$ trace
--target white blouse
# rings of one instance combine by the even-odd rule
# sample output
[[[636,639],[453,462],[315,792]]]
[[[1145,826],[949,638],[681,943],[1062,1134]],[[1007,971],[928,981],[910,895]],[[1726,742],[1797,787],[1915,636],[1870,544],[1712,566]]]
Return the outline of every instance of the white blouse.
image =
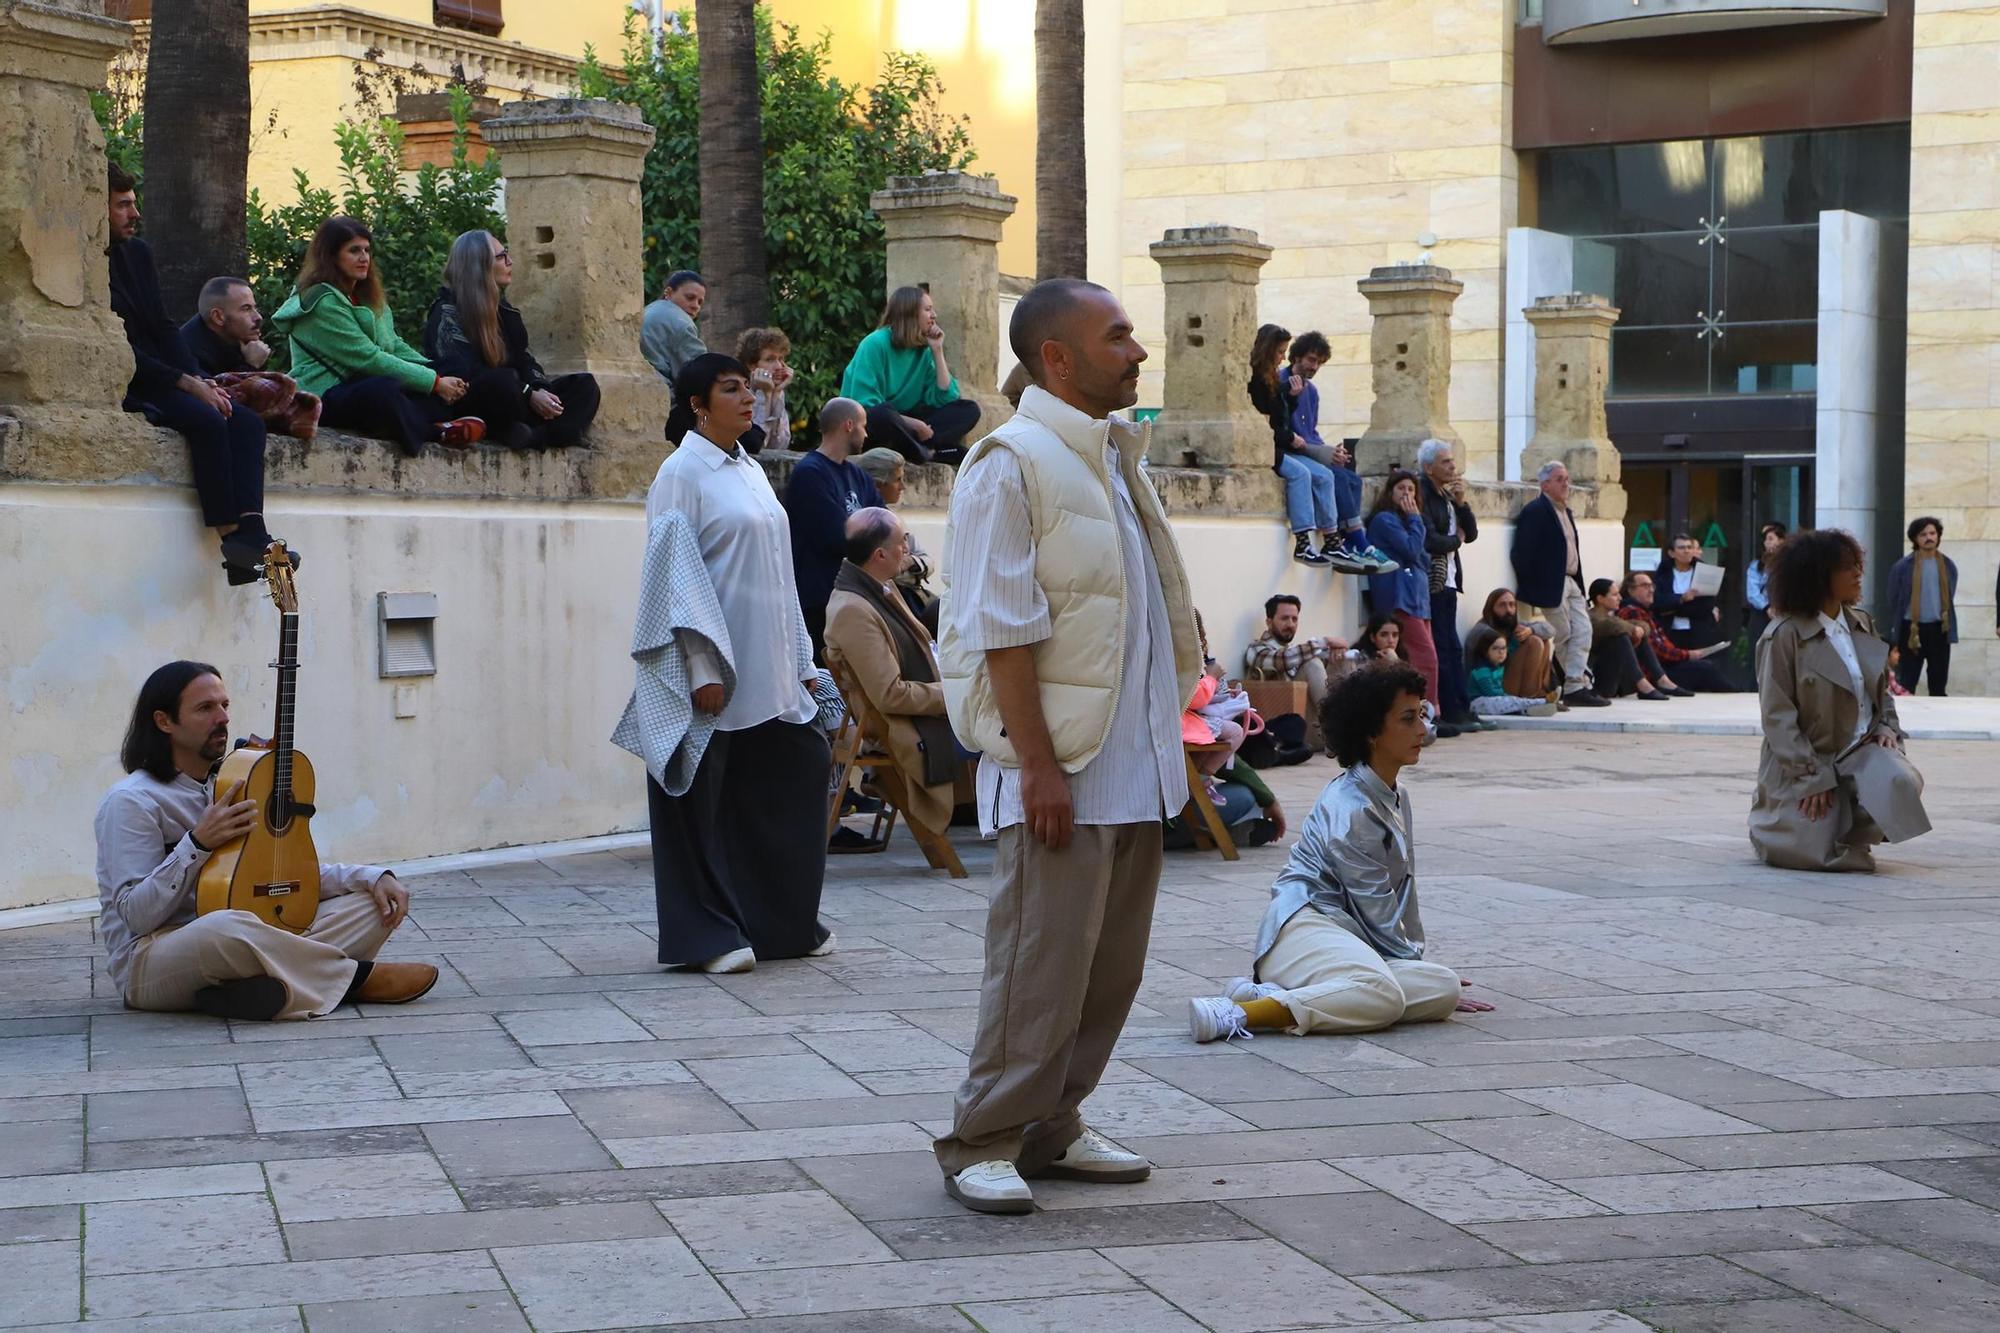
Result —
[[[1873,713],[1872,698],[1863,676],[1851,633],[1844,617],[1830,617],[1821,612],[1819,620],[1848,674],[1858,703],[1857,724],[1853,740],[1858,741],[1866,737],[1873,727]]]
[[[774,719],[795,723],[811,720],[817,710],[805,681],[815,676],[811,645],[800,608],[793,569],[788,518],[757,459],[739,448],[732,454],[694,431],[660,466],[647,498],[648,525],[660,514],[677,509],[689,517],[728,629],[737,684],[716,722],[720,731],[743,731]],[[724,680],[720,661],[703,639],[684,644],[695,688]]]

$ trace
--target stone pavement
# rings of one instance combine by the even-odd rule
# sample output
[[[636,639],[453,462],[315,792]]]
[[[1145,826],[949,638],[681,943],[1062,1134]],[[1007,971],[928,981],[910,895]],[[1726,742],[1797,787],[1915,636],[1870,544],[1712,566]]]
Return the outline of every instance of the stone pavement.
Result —
[[[424,878],[395,954],[443,964],[440,989],[420,1004],[273,1027],[121,1012],[85,924],[0,934],[0,1324],[213,1333],[704,1328],[793,1333],[1157,1333],[1423,1326],[1444,1333],[1856,1333],[2000,1328],[2000,868],[2000,746],[1920,744],[1936,831],[1861,879],[1770,872],[1749,858],[1742,827],[1756,745],[1748,738],[1500,733],[1444,742],[1413,775],[1424,904],[1435,956],[1464,970],[1498,1012],[1363,1038],[1266,1036],[1229,1046],[1190,1043],[1183,1001],[1239,971],[1281,852],[1170,856],[1144,993],[1089,1118],[1159,1166],[1143,1186],[1038,1185],[1042,1211],[1022,1219],[970,1216],[945,1199],[925,1145],[946,1119],[974,1017],[988,852],[973,846],[963,884],[924,870],[903,838],[888,857],[835,859],[825,900],[841,952],[716,979],[654,968],[650,883],[642,853],[600,854]],[[1295,821],[1333,770],[1318,761],[1277,775]]]

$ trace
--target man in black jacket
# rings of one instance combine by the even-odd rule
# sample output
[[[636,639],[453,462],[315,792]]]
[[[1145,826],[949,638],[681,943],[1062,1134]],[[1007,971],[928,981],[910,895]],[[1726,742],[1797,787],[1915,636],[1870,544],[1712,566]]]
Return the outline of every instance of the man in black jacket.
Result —
[[[1580,557],[1580,539],[1575,519],[1568,507],[1569,475],[1563,463],[1551,460],[1537,471],[1542,494],[1524,506],[1517,518],[1511,554],[1518,601],[1539,609],[1551,627],[1553,654],[1563,673],[1563,702],[1572,707],[1607,706],[1609,702],[1594,691],[1587,660],[1593,636]]]
[[[166,311],[149,247],[136,234],[141,218],[135,195],[136,181],[115,164],[108,168],[110,243],[108,254],[112,308],[124,323],[136,366],[122,405],[182,434],[189,444],[195,484],[206,524],[217,530],[228,580],[233,586],[255,582],[271,537],[262,518],[265,423],[253,412],[236,410],[224,392],[201,375],[200,367]]]
[[[224,276],[209,279],[199,295],[196,314],[180,326],[180,335],[205,376],[260,371],[267,365],[271,350],[260,338],[262,319],[251,287],[242,279]]]
[[[1465,500],[1465,485],[1458,475],[1451,446],[1442,440],[1426,439],[1418,448],[1420,507],[1426,526],[1426,549],[1431,557],[1429,575],[1431,626],[1438,661],[1440,706],[1444,721],[1462,729],[1492,729],[1498,725],[1476,716],[1471,710],[1467,667],[1458,627],[1458,599],[1463,590],[1463,569],[1459,549],[1478,538],[1477,520]]]

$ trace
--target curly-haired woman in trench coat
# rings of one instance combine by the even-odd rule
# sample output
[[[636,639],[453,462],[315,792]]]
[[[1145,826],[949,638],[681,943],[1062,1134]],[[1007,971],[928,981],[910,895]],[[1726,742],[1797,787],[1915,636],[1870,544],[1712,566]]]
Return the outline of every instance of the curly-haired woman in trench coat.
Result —
[[[1768,588],[1773,619],[1756,646],[1764,743],[1748,835],[1763,861],[1784,868],[1829,871],[1873,871],[1873,843],[1908,841],[1931,828],[1920,799],[1924,780],[1903,751],[1904,738],[1887,685],[1888,648],[1876,637],[1871,620],[1855,607],[1861,596],[1864,554],[1852,535],[1832,529],[1796,532],[1771,560]]]

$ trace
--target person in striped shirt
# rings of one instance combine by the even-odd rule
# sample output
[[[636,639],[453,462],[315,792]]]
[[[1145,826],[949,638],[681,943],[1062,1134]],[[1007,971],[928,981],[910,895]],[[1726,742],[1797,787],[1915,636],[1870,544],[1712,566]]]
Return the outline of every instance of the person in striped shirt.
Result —
[[[1281,593],[1268,598],[1265,604],[1267,621],[1266,632],[1247,646],[1244,656],[1245,673],[1252,679],[1282,679],[1303,680],[1307,685],[1309,705],[1315,717],[1328,690],[1330,672],[1337,676],[1349,643],[1332,635],[1300,639],[1298,632],[1302,602],[1296,595]]]

